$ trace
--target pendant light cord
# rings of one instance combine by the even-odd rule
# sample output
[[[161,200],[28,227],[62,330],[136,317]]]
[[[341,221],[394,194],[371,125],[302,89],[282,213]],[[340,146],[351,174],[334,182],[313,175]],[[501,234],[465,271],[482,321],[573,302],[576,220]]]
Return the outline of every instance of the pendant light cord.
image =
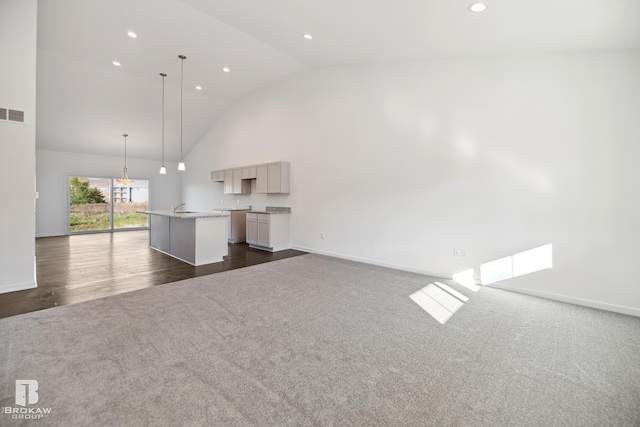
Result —
[[[162,166],[164,167],[164,163],[165,158],[164,154],[165,148],[164,134],[165,108],[165,77],[168,76],[164,73],[159,73],[162,77]]]
[[[183,163],[183,72],[184,60],[187,57],[183,55],[178,55],[181,60],[181,81],[180,104],[180,162]]]
[[[124,167],[126,173],[127,165],[126,161],[127,157],[127,138],[128,134],[123,134],[125,140],[124,143]]]

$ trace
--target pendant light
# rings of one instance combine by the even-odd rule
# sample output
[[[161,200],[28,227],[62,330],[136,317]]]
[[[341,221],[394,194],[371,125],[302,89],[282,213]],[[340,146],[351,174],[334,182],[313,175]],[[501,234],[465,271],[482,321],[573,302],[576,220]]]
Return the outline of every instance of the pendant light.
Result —
[[[166,174],[166,169],[164,161],[164,126],[165,104],[165,77],[168,75],[164,73],[160,73],[160,76],[162,76],[162,120],[161,118],[162,124],[162,164],[159,173],[162,174]]]
[[[181,59],[181,76],[180,99],[180,162],[178,166],[178,171],[185,171],[185,165],[183,161],[183,66],[186,56],[182,55],[177,56]]]
[[[130,184],[134,182],[134,180],[129,179],[128,174],[127,176],[126,157],[126,139],[128,136],[128,134],[123,134],[124,138],[124,148],[125,146],[124,154],[124,162],[123,177],[120,179],[116,179],[116,183],[117,182],[121,184],[126,185]]]

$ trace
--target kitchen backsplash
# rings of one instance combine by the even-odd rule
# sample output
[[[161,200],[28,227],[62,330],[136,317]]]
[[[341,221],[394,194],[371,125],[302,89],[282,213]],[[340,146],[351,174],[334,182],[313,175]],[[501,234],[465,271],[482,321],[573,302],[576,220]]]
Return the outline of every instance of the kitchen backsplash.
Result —
[[[291,213],[291,207],[284,207],[270,206],[266,206],[265,211],[268,212],[274,212],[287,213]]]

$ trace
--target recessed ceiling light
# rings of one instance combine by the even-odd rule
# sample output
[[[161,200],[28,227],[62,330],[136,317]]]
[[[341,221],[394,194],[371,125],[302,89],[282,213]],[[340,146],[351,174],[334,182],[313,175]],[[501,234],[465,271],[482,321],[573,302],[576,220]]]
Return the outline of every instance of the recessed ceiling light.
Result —
[[[313,38],[312,35],[308,34],[304,34],[303,37],[308,40],[311,40]]]
[[[198,90],[202,90],[202,87],[200,86],[195,86],[195,89]]]
[[[473,12],[482,12],[486,10],[487,8],[487,6],[485,4],[481,3],[473,3],[468,6],[468,9]]]
[[[121,62],[120,64],[118,61],[114,61],[111,63],[115,66],[119,66],[117,67],[121,66]]]
[[[130,31],[126,34],[130,37],[133,38],[137,38],[137,34],[135,32],[131,31]]]
[[[230,73],[230,69],[228,67],[224,67],[223,70],[223,71],[228,73],[229,71]]]

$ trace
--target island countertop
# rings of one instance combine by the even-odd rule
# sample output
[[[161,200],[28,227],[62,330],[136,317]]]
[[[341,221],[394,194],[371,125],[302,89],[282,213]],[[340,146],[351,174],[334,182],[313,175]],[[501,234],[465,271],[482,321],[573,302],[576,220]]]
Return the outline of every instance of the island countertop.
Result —
[[[138,211],[136,212],[152,215],[156,215],[174,218],[189,219],[203,218],[222,217],[227,217],[231,214],[227,211],[205,212],[200,212],[182,211],[173,212],[170,210],[157,210],[155,211]]]

